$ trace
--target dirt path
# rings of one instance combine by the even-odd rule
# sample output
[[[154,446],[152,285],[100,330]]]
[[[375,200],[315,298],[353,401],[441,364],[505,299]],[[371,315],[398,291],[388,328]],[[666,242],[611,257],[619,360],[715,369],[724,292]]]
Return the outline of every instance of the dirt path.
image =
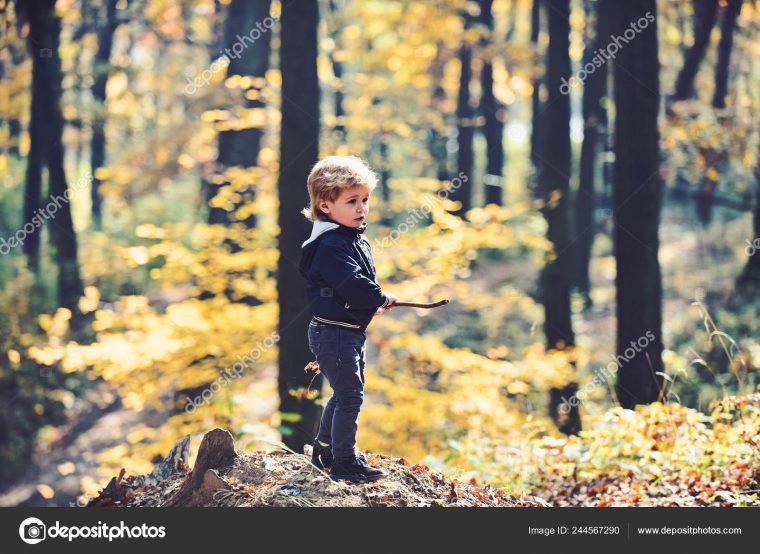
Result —
[[[125,435],[132,429],[141,424],[160,424],[162,418],[157,414],[144,412],[139,413],[121,406],[117,401],[104,408],[92,407],[65,425],[53,430],[57,437],[47,448],[38,448],[28,471],[16,480],[14,485],[0,492],[0,506],[76,506],[80,495],[82,479],[90,478],[97,473],[99,453],[125,442]],[[98,386],[108,387],[102,383]]]

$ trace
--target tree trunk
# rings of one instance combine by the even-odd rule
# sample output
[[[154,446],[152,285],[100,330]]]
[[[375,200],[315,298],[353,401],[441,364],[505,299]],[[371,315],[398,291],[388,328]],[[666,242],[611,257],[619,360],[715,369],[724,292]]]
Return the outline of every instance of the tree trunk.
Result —
[[[601,124],[599,128],[602,134],[601,138],[603,151],[601,173],[602,179],[601,196],[598,203],[599,207],[609,211],[611,214],[612,200],[612,188],[614,168],[614,133],[609,118],[609,110],[612,85],[612,76],[608,66],[605,84],[607,102],[600,109]]]
[[[335,54],[339,47],[340,31],[341,27],[338,22],[334,21],[338,13],[338,9],[335,0],[328,0],[328,6],[332,20],[330,27],[329,34],[333,42],[333,48],[329,53],[330,60],[334,78],[334,107],[335,123],[333,130],[337,142],[341,144],[346,140],[345,113],[343,102],[344,98],[343,87],[343,64]]]
[[[754,288],[754,293],[760,293],[760,160],[757,160],[755,167],[756,193],[755,204],[753,212],[753,235],[746,247],[745,251],[748,255],[747,262],[743,272],[740,277],[738,284],[740,288]]]
[[[78,301],[83,292],[77,257],[77,243],[71,215],[68,190],[64,168],[64,156],[62,140],[63,130],[63,119],[60,108],[62,78],[58,51],[60,32],[60,20],[55,13],[55,0],[47,0],[43,2],[26,3],[29,25],[29,47],[33,62],[33,102],[32,115],[42,119],[35,126],[31,141],[38,143],[48,168],[50,201],[48,207],[51,212],[53,204],[57,208],[49,221],[51,238],[55,247],[58,270],[58,305],[77,311]],[[41,168],[36,160],[31,169],[32,184],[27,183],[27,189],[33,194],[39,194],[40,184],[34,182]],[[34,215],[34,199],[25,205],[32,210],[24,216]],[[29,235],[36,238],[38,249],[39,229]],[[27,219],[24,223],[30,223],[32,219]]]
[[[307,333],[309,318],[305,286],[295,261],[300,258],[301,244],[310,234],[310,227],[299,209],[308,204],[306,185],[307,177],[318,156],[319,110],[319,87],[317,73],[317,42],[318,6],[315,0],[305,2],[288,2],[282,8],[280,61],[282,80],[282,107],[279,182],[279,238],[278,287],[279,319],[279,381],[280,413],[289,415],[282,418],[283,440],[293,450],[301,452],[304,444],[314,438],[320,410],[314,402],[303,395],[294,395],[289,391],[308,388],[311,377],[303,370],[312,357],[308,348]],[[319,374],[311,385],[312,390],[321,391],[322,378]]]
[[[591,306],[589,266],[596,229],[594,219],[594,213],[596,197],[597,153],[600,146],[600,140],[604,135],[600,131],[603,127],[604,111],[600,103],[606,92],[607,68],[606,59],[593,73],[589,73],[584,84],[583,101],[584,136],[581,150],[579,174],[579,185],[576,203],[577,271],[577,286],[585,300],[586,308]],[[600,0],[596,5],[596,29],[594,39],[586,42],[583,60],[584,65],[591,63],[599,49],[604,47],[605,41],[610,40],[607,30],[608,0]],[[592,10],[587,2],[587,14]]]
[[[241,94],[245,96],[244,109],[260,109],[266,106],[261,95],[263,80],[269,67],[269,61],[271,37],[271,25],[268,29],[263,23],[269,17],[271,0],[233,0],[229,5],[225,28],[225,53],[228,57],[227,77],[238,76],[253,78],[251,85],[241,89]],[[261,126],[253,126],[238,130],[224,130],[219,132],[218,143],[218,164],[221,172],[235,166],[248,168],[256,166],[265,129]],[[240,191],[242,199],[233,206],[221,207],[209,207],[208,223],[228,225],[235,221],[237,209],[254,201],[255,197],[255,187],[251,185]],[[207,200],[211,202],[215,197],[220,187],[229,185],[229,181],[224,181],[220,184],[212,184],[208,190]],[[250,214],[241,221],[249,228],[255,227],[255,216]],[[242,51],[238,52],[233,48],[242,44]],[[258,31],[258,37],[252,37],[254,31]],[[283,103],[288,103],[289,99],[283,98]]]
[[[46,144],[44,139],[46,116],[46,92],[45,88],[46,74],[43,64],[47,61],[39,57],[39,49],[30,41],[29,48],[32,58],[32,71],[30,119],[29,127],[30,145],[27,161],[23,216],[23,221],[28,222],[33,220],[40,206],[42,191],[42,170],[45,163],[46,151]],[[27,235],[23,246],[29,268],[36,273],[39,269],[41,229]],[[40,34],[37,23],[34,32]]]
[[[662,183],[659,171],[660,158],[657,119],[660,100],[656,7],[656,0],[632,0],[612,3],[611,10],[613,33],[620,36],[630,24],[651,13],[652,19],[637,37],[621,48],[614,63],[614,96],[616,107],[613,207],[614,225],[613,239],[617,270],[616,280],[617,296],[617,361],[618,365],[617,396],[622,406],[628,408],[656,401],[660,396],[663,380],[657,373],[663,371],[661,317],[662,289],[658,256],[659,242],[658,231],[662,198]]]
[[[568,203],[570,160],[570,139],[569,130],[570,110],[569,95],[560,93],[561,79],[570,75],[569,43],[569,0],[546,0],[550,39],[548,52],[546,81],[549,94],[547,105],[537,119],[543,138],[540,150],[542,158],[538,182],[538,197],[545,203],[541,210],[548,223],[548,237],[554,247],[556,259],[547,263],[542,280],[542,297],[546,312],[545,331],[549,348],[562,348],[575,344],[570,318],[569,275],[570,256],[565,251],[570,241]]]
[[[462,178],[460,186],[452,191],[450,198],[455,201],[459,201],[462,206],[453,213],[464,218],[467,211],[471,209],[473,156],[474,118],[471,102],[470,83],[472,79],[472,49],[465,37],[459,51],[459,58],[461,67],[458,100],[457,105],[457,117],[458,139],[457,164],[459,175],[465,175],[466,179]],[[471,27],[472,17],[468,14],[463,14],[465,32]]]
[[[448,160],[446,122],[449,114],[445,113],[446,97],[446,92],[442,84],[444,79],[445,59],[444,52],[445,46],[441,40],[437,44],[437,51],[429,72],[433,80],[433,88],[430,109],[439,119],[431,124],[429,131],[428,144],[429,153],[434,165],[436,177],[439,181],[448,181],[450,177],[448,167]]]
[[[222,58],[225,45],[225,10],[226,4],[222,4],[222,0],[214,0],[214,10],[210,25],[212,35],[209,46],[209,65],[213,64]],[[201,177],[201,185],[200,189],[201,197],[201,201],[207,204],[210,198],[215,194],[219,186],[213,183],[205,175]],[[206,173],[213,173],[211,170]],[[195,90],[192,86],[190,90]],[[209,216],[207,215],[207,221]]]
[[[679,101],[691,98],[694,93],[694,81],[709,42],[712,29],[716,22],[718,5],[718,0],[693,0],[694,14],[694,43],[687,53],[681,70],[677,78],[673,100]],[[631,46],[626,44],[625,48]]]
[[[493,69],[492,61],[493,53],[491,44],[494,25],[492,10],[493,0],[480,0],[480,22],[487,28],[488,36],[480,48],[484,58],[481,76],[481,94],[480,110],[484,120],[482,130],[486,140],[487,151],[486,173],[484,177],[484,204],[503,205],[503,186],[502,169],[504,161],[504,152],[502,139],[506,109],[496,98],[494,94]]]
[[[110,59],[113,42],[113,36],[118,25],[116,14],[116,6],[119,0],[107,0],[105,22],[98,28],[98,47],[94,64],[94,83],[92,87],[92,92],[95,102],[91,146],[91,169],[92,177],[91,200],[92,221],[95,228],[100,229],[102,225],[102,197],[100,193],[100,180],[97,176],[97,169],[105,164],[105,136],[104,129],[106,121],[106,86],[110,71]]]
[[[541,142],[540,137],[540,129],[537,120],[540,114],[541,104],[540,94],[541,82],[541,78],[535,73],[532,83],[532,115],[531,126],[530,149],[531,162],[537,171],[540,164],[537,155]],[[540,16],[541,10],[541,0],[533,0],[531,15],[531,30],[530,41],[533,48],[537,51],[540,31],[541,20]]]
[[[22,126],[19,120],[14,118],[8,120],[9,134],[9,140],[8,153],[12,155],[19,156],[19,139],[21,135],[22,131]]]
[[[705,170],[700,182],[698,191],[695,197],[695,203],[697,216],[701,224],[708,225],[712,219],[713,208],[716,202],[716,195],[718,188],[720,179],[720,175],[724,174],[726,165],[728,160],[728,152],[722,145],[700,147],[700,155],[704,161],[705,166]]]
[[[379,178],[380,190],[385,208],[382,212],[380,221],[382,225],[391,226],[392,222],[390,209],[391,193],[389,182],[391,175],[388,140],[385,133],[381,133],[379,145],[379,157],[380,161],[379,172]]]
[[[728,4],[723,11],[721,26],[721,36],[718,48],[718,57],[715,68],[715,89],[712,103],[714,107],[721,109],[726,107],[725,98],[727,94],[730,63],[730,58],[733,45],[733,36],[737,25],[737,21],[742,5],[742,0],[728,0]]]
[[[541,134],[541,145],[537,154],[539,165],[537,194],[543,204],[541,211],[548,223],[547,237],[553,246],[553,259],[548,260],[541,276],[540,292],[545,314],[544,329],[548,350],[565,350],[574,346],[575,339],[571,321],[570,286],[573,263],[570,247],[572,234],[569,213],[569,178],[571,159],[570,128],[570,106],[569,95],[562,93],[562,80],[570,77],[569,36],[569,0],[545,0],[547,7],[549,34],[546,81],[549,96],[545,107],[535,119]],[[562,399],[572,397],[577,390],[577,385],[572,383],[560,389],[552,389],[550,396],[550,413],[564,433],[577,433],[580,429],[580,420],[577,404],[566,414],[561,414],[560,405]]]

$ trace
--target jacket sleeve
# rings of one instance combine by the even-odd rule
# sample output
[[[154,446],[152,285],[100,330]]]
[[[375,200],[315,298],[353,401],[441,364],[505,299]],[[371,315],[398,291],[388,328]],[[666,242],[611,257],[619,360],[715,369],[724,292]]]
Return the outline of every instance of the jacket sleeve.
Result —
[[[361,274],[361,268],[348,249],[341,245],[329,243],[321,243],[317,255],[320,259],[317,267],[320,274],[325,281],[345,303],[346,309],[368,309],[385,307],[391,299],[382,292],[380,287],[376,282]]]

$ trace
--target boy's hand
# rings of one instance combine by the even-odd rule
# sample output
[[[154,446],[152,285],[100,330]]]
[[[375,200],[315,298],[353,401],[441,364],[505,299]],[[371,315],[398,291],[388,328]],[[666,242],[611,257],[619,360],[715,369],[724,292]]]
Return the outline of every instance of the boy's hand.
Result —
[[[387,292],[384,293],[390,298],[388,304],[384,308],[380,308],[376,311],[375,315],[380,315],[391,310],[396,301],[400,300],[395,294]]]

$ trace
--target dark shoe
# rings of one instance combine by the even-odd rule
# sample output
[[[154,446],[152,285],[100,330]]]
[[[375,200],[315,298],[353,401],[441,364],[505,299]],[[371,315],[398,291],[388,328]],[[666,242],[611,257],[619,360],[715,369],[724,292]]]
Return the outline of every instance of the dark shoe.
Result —
[[[322,470],[326,469],[329,470],[333,461],[333,456],[331,446],[322,446],[315,438],[312,448],[312,454],[311,463],[319,469]],[[364,454],[360,453],[356,454],[363,463],[367,464],[367,460]]]
[[[322,446],[316,439],[313,444],[311,463],[319,469],[324,471],[325,467],[329,469],[333,461],[332,451],[330,446]]]
[[[344,480],[352,482],[371,482],[387,476],[386,472],[368,465],[365,458],[364,460],[358,456],[354,456],[349,458],[335,458],[331,467],[330,474],[331,479],[336,480]]]

